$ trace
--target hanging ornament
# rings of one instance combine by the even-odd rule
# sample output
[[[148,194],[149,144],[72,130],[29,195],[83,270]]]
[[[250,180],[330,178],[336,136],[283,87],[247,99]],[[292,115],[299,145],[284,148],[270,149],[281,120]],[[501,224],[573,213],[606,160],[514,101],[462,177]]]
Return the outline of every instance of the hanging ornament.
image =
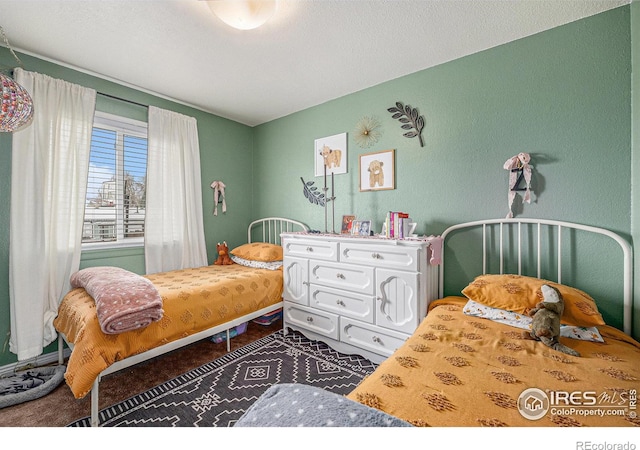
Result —
[[[16,130],[29,122],[33,115],[33,106],[31,97],[25,89],[11,78],[0,73],[1,96],[0,117],[0,132],[11,132]]]
[[[362,148],[367,148],[378,142],[379,138],[381,137],[380,122],[377,118],[373,117],[365,116],[356,124],[355,131],[355,139],[357,144]]]
[[[503,167],[505,170],[509,170],[509,182],[508,199],[509,211],[506,218],[514,218],[513,208],[513,204],[516,196],[519,191],[524,191],[523,198],[523,203],[531,203],[531,186],[532,170],[533,166],[530,164],[531,156],[527,153],[522,152],[510,158],[504,163]],[[525,188],[520,187],[521,181],[525,181]]]
[[[226,185],[221,181],[213,181],[210,186],[213,190],[214,200],[214,206],[213,213],[216,217],[218,213],[218,204],[222,202],[222,212],[226,213],[226,209],[225,189]]]
[[[0,73],[0,132],[10,132],[14,131],[30,122],[33,116],[33,101],[26,89],[16,82],[10,77],[4,74]],[[10,45],[2,27],[0,25],[0,33],[7,47],[21,67],[22,63],[13,50]]]

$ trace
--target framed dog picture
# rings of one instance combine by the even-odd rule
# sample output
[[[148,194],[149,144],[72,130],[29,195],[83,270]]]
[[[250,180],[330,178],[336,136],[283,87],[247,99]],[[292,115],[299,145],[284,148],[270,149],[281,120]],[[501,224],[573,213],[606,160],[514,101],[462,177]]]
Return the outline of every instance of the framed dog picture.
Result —
[[[360,191],[371,191],[395,189],[395,174],[394,161],[395,149],[359,155],[359,171],[360,175],[359,188]]]
[[[315,176],[322,176],[326,174],[342,174],[347,173],[347,133],[343,133],[323,138],[316,139],[314,148]]]

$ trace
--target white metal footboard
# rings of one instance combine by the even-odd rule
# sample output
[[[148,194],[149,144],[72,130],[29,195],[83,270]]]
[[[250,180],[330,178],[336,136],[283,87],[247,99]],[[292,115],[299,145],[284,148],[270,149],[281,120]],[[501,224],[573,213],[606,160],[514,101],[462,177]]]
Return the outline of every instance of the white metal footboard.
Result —
[[[623,279],[623,329],[627,334],[631,334],[632,320],[632,247],[626,240],[619,235],[607,229],[555,220],[516,218],[514,219],[500,219],[482,220],[454,225],[446,229],[442,234],[444,242],[442,261],[439,277],[439,297],[443,297],[444,293],[445,251],[448,235],[459,230],[477,228],[482,227],[482,273],[486,274],[488,270],[488,260],[491,256],[487,247],[489,230],[493,231],[498,227],[498,236],[497,240],[498,254],[493,256],[499,258],[499,273],[502,274],[505,267],[505,238],[511,242],[511,249],[515,245],[516,255],[517,273],[522,275],[523,248],[532,249],[531,240],[535,238],[535,256],[537,268],[537,277],[541,278],[541,265],[548,255],[542,251],[543,242],[542,231],[543,226],[553,228],[554,232],[549,235],[556,235],[557,259],[557,271],[556,282],[562,283],[562,275],[563,249],[567,249],[567,245],[563,247],[563,229],[578,230],[589,233],[593,233],[609,237],[619,244],[622,251]],[[535,236],[527,232],[528,239],[523,240],[523,226],[531,225],[536,229]]]

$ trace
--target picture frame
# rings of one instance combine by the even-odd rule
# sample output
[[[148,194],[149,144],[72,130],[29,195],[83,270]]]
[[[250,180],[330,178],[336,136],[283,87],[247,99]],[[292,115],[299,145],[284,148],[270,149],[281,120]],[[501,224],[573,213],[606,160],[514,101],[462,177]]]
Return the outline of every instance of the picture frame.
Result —
[[[351,234],[352,226],[353,221],[354,221],[356,216],[354,215],[343,215],[342,218],[341,234]]]
[[[323,176],[326,174],[342,174],[347,173],[347,133],[343,133],[317,139],[316,138],[314,146],[314,176]],[[326,164],[326,173],[325,171]]]
[[[359,156],[359,172],[360,176],[359,183],[359,190],[362,192],[368,191],[389,190],[395,189],[395,169],[394,165],[395,153],[394,149],[368,153]]]
[[[351,235],[364,236],[371,236],[371,220],[353,220],[351,228]]]

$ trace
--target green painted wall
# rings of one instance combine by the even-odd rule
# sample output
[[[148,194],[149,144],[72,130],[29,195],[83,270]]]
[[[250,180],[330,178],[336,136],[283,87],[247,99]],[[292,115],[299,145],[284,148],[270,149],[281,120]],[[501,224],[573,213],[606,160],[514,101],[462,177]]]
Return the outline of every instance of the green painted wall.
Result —
[[[100,92],[137,102],[156,106],[194,117],[198,120],[198,131],[201,150],[201,170],[203,197],[204,221],[208,259],[211,263],[217,255],[215,247],[216,242],[226,240],[231,246],[246,242],[246,227],[251,219],[253,131],[250,127],[192,108],[29,56],[19,54],[26,70],[42,73],[95,89]],[[9,282],[8,278],[9,244],[9,221],[11,178],[11,134],[0,133],[0,228],[0,342],[0,366],[16,362],[15,356],[8,351],[9,317]],[[84,252],[82,257],[81,268],[99,265],[116,265],[138,273],[144,273],[144,254],[141,248]],[[146,108],[98,96],[96,109],[146,121]],[[226,195],[228,207],[228,213],[213,217],[213,191],[209,186],[212,181],[222,179],[227,186]],[[12,68],[16,62],[5,48],[0,47],[0,65]],[[46,352],[55,350],[55,343],[46,348]]]
[[[502,168],[506,159],[520,152],[530,152],[535,169],[533,202],[520,209],[519,216],[558,219],[605,227],[630,237],[631,171],[631,50],[629,6],[621,8],[387,82],[257,127],[256,131],[254,216],[269,214],[294,217],[324,231],[324,210],[304,198],[300,177],[322,183],[321,177],[314,177],[314,139],[348,132],[348,174],[336,176],[336,218],[352,213],[363,219],[372,219],[378,232],[387,210],[405,210],[417,221],[419,233],[440,234],[447,226],[461,222],[507,215],[507,172]],[[360,154],[387,149],[396,149],[396,190],[359,193],[358,180]],[[417,140],[403,137],[399,122],[386,111],[398,101],[417,107],[427,122],[423,134],[425,145],[422,149]],[[381,120],[383,137],[370,149],[360,149],[353,138],[355,125],[362,116],[376,116]],[[577,280],[591,295],[608,297],[621,280],[612,281],[599,272],[589,280]],[[461,271],[461,275],[446,285],[445,294],[458,294],[472,274]],[[605,301],[605,318],[618,325],[621,319],[609,299]],[[613,256],[597,255],[606,267]]]

